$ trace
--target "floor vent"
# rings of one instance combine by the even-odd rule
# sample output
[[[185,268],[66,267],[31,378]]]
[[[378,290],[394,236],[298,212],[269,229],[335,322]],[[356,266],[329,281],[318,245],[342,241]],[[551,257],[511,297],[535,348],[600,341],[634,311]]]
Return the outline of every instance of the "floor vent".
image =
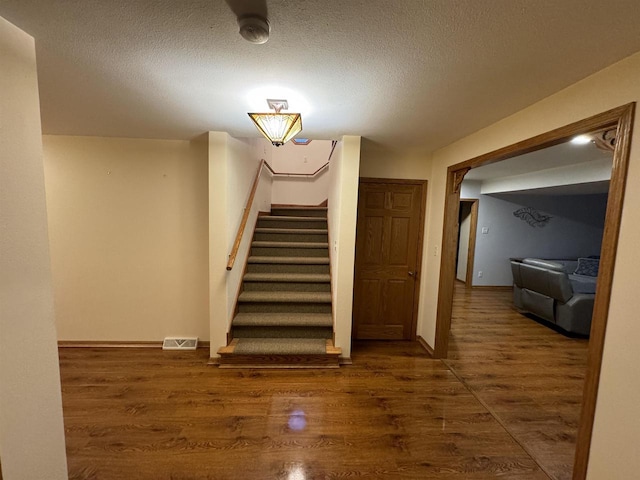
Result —
[[[163,342],[162,350],[196,350],[198,342],[198,337],[166,337]]]

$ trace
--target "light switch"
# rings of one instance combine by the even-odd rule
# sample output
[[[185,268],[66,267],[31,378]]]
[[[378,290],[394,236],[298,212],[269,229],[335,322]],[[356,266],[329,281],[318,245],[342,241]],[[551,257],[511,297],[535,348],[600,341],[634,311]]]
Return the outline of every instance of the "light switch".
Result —
[[[488,234],[489,228],[487,227],[482,227],[481,231],[483,235],[484,234]]]

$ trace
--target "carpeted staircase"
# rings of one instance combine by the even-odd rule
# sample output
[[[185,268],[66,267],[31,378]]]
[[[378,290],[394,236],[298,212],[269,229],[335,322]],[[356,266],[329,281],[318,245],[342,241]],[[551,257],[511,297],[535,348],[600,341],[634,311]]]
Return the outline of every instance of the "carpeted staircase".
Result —
[[[242,291],[238,299],[237,312],[232,322],[229,345],[219,349],[220,367],[269,367],[294,368],[338,367],[341,350],[333,346],[333,328],[326,207],[273,207],[270,215],[260,216],[257,223],[245,272]]]

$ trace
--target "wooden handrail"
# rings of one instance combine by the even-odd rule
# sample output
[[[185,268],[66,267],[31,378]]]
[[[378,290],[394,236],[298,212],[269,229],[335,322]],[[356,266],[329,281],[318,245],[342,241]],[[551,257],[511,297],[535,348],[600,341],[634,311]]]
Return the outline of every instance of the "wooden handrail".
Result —
[[[317,169],[314,173],[310,174],[284,173],[277,173],[272,168],[264,159],[261,159],[252,187],[247,203],[244,209],[243,215],[229,258],[226,269],[229,271],[233,268],[246,226],[250,213],[259,182],[262,169],[265,166],[273,176],[296,176],[311,177],[315,176],[329,165],[331,157],[338,142],[334,141],[332,143],[332,148],[326,163]]]
[[[319,172],[326,168],[329,164],[329,162],[326,162],[325,164],[320,167],[314,172],[309,174],[305,173],[289,173],[277,172],[273,171],[269,166],[269,170],[273,173],[274,176],[285,176],[290,177],[294,176],[299,177],[312,177],[316,176]]]
[[[277,174],[276,173],[272,168],[268,162],[267,162],[263,159],[264,164],[271,173],[273,175]]]
[[[233,247],[231,251],[226,269],[229,271],[233,268],[243,235],[249,216],[259,182],[263,166],[266,164],[270,171],[271,169],[263,158],[258,168],[247,203],[245,207],[243,215],[235,240]]]

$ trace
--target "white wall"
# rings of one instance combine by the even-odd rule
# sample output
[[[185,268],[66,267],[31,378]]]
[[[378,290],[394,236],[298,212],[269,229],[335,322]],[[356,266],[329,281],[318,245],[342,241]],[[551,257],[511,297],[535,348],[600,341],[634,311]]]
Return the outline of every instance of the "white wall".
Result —
[[[1,477],[7,480],[30,480],[37,479],[62,480],[67,478],[67,471],[52,286],[48,241],[39,103],[34,42],[32,38],[0,17],[0,192],[0,449]]]
[[[606,195],[574,195],[558,196],[511,194],[507,195],[480,195],[478,217],[473,281],[473,285],[492,286],[507,286],[513,283],[509,259],[513,257],[530,257],[552,259],[572,259],[600,254],[606,208]],[[544,227],[533,227],[512,213],[524,207],[532,207],[541,213],[552,217]],[[483,227],[488,229],[486,234],[482,233]],[[484,274],[480,279],[478,275],[481,270]]]
[[[633,187],[640,184],[640,150],[637,146],[640,138],[640,122],[635,121],[630,163],[612,290],[587,480],[635,478],[640,470],[640,457],[636,452],[640,436],[640,384],[637,380],[636,365],[640,364],[640,324],[637,320],[637,273],[640,268],[640,258],[637,254],[637,246],[640,242],[640,190]],[[430,195],[428,200],[430,221],[426,231],[427,267],[423,272],[424,290],[420,300],[423,306],[419,332],[429,344],[433,345],[436,323],[436,312],[442,238],[447,167],[566,125],[616,107],[640,100],[640,52],[601,71],[517,113],[460,140],[434,153]]]
[[[330,167],[330,180],[328,204],[328,217],[330,238],[332,285],[332,291],[335,327],[335,346],[342,348],[342,357],[350,357],[351,343],[352,312],[355,251],[355,243],[360,155],[360,136],[344,136],[337,146]]]
[[[209,336],[208,314],[207,225],[207,150],[205,141],[187,141],[47,135],[43,137],[45,173],[55,300],[59,340],[158,341],[167,336],[196,336],[207,341]]]

